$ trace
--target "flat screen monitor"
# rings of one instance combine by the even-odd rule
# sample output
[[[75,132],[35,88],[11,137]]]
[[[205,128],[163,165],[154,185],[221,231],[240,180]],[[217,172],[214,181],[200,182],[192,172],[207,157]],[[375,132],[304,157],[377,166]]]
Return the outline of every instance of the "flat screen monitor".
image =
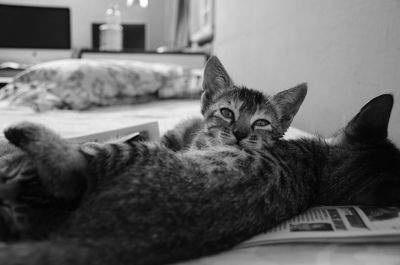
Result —
[[[0,48],[24,48],[47,49],[71,49],[70,12],[69,8],[51,7],[24,6],[18,5],[8,5],[0,4]]]

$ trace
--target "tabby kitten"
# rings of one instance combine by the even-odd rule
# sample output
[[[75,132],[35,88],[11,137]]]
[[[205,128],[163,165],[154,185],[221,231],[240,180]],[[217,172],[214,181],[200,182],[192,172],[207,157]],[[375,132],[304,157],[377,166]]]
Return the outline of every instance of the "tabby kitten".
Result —
[[[198,119],[193,119],[185,121],[164,135],[160,141],[173,151],[192,149],[201,149],[221,145],[234,145],[247,150],[261,150],[266,145],[270,145],[284,134],[290,125],[305,97],[307,92],[306,83],[281,92],[273,96],[265,96],[260,92],[244,87],[235,86],[230,77],[217,57],[213,56],[208,61],[205,67],[204,74],[203,91],[201,101],[201,110],[204,120]],[[31,175],[32,169],[27,167],[7,167],[13,171],[17,170],[19,172],[9,172],[4,175],[19,175],[17,179],[4,179],[8,184],[8,190],[2,193],[10,199],[1,198],[0,215],[6,229],[0,230],[0,237],[4,240],[12,240],[18,238],[24,238],[27,230],[30,231],[30,214],[26,214],[27,210],[25,206],[26,201],[30,204],[34,202],[43,207],[53,205],[53,211],[65,207],[64,202],[47,193]],[[8,195],[18,182],[24,182],[24,196],[19,199],[20,203],[15,203],[15,198]],[[72,194],[79,193],[83,184],[76,180],[74,186],[70,188]],[[31,194],[31,190],[40,190],[41,196]],[[64,167],[70,167],[69,164],[58,164],[58,171]],[[37,230],[35,237],[40,237],[44,232]],[[6,155],[2,161],[10,161]],[[50,175],[54,173],[42,172],[42,174]],[[50,141],[51,146],[56,142]],[[48,161],[53,163],[58,161]],[[64,152],[61,147],[60,151]]]
[[[247,150],[262,149],[264,144],[271,145],[286,132],[304,99],[307,92],[307,84],[302,84],[272,96],[267,96],[258,91],[235,85],[217,57],[212,56],[207,63],[204,72],[203,90],[201,100],[201,112],[203,119],[196,118],[190,119],[179,124],[173,129],[169,131],[162,137],[161,142],[170,149],[175,151],[191,149],[201,149],[219,145],[237,145]]]
[[[114,143],[73,145],[42,126],[30,123],[22,123],[7,129],[4,133],[8,140],[26,152],[21,167],[35,168],[47,192],[58,198],[80,201],[62,215],[50,214],[37,216],[33,229],[47,228],[49,233],[43,239],[10,244],[0,248],[0,264],[160,264],[174,262],[226,250],[315,204],[380,204],[391,205],[400,203],[400,152],[387,138],[387,128],[393,101],[392,95],[382,95],[369,102],[329,144],[319,139],[279,140],[272,146],[250,152],[237,146],[228,145],[177,153],[157,143],[142,143],[131,141]],[[21,182],[20,190],[23,196],[24,188]]]

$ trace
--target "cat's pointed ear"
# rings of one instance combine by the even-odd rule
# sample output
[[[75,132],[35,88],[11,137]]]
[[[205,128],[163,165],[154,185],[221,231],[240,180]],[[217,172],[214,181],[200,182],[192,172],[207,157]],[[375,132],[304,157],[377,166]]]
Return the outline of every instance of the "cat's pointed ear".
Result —
[[[307,93],[307,83],[303,83],[299,85],[290,89],[280,92],[272,97],[272,101],[277,111],[279,120],[282,125],[282,128],[285,132],[291,124],[294,117],[298,111]]]
[[[376,142],[381,141],[386,139],[388,134],[387,130],[393,104],[393,96],[390,94],[383,94],[373,99],[366,104],[362,108],[359,112],[347,125],[344,130],[344,136],[346,141],[357,142]]]
[[[220,91],[233,87],[233,83],[227,72],[224,67],[220,61],[216,56],[212,56],[207,62],[204,70],[203,81],[203,92],[205,92],[212,96]]]

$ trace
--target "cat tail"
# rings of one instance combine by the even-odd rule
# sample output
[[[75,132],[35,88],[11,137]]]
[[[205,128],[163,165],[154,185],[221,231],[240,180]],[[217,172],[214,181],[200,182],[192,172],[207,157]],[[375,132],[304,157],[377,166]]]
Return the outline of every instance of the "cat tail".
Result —
[[[175,151],[181,151],[185,150],[189,148],[191,144],[193,139],[196,135],[203,127],[203,120],[200,118],[190,118],[179,123],[172,129],[168,131],[162,136],[161,141],[162,144],[171,150]]]
[[[89,255],[92,249],[85,246],[79,246],[70,242],[42,241],[44,242],[32,242],[9,244],[4,244],[0,243],[0,264],[3,265],[76,265],[97,264],[91,260]]]

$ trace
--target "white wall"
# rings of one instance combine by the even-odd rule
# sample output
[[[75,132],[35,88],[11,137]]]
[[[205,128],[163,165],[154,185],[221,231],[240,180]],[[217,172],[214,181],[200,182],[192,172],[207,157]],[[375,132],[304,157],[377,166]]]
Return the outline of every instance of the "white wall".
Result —
[[[303,82],[308,82],[310,91],[294,122],[294,126],[312,132],[317,132],[328,135],[346,123],[367,101],[382,93],[392,93],[395,97],[395,106],[392,114],[389,135],[396,143],[400,143],[400,1],[394,0],[378,1],[373,0],[216,0],[216,34],[214,46],[215,54],[219,56],[235,81],[271,94]]]
[[[119,4],[122,14],[122,23],[146,23],[146,48],[153,50],[160,46],[164,45],[165,36],[164,33],[165,0],[150,0],[148,9],[143,9],[135,6],[130,8],[126,7],[126,1],[122,0],[34,0],[0,0],[1,4],[29,5],[42,6],[69,7],[71,14],[71,42],[73,48],[91,48],[91,24],[97,22],[105,22],[105,11],[111,3],[115,3]]]

